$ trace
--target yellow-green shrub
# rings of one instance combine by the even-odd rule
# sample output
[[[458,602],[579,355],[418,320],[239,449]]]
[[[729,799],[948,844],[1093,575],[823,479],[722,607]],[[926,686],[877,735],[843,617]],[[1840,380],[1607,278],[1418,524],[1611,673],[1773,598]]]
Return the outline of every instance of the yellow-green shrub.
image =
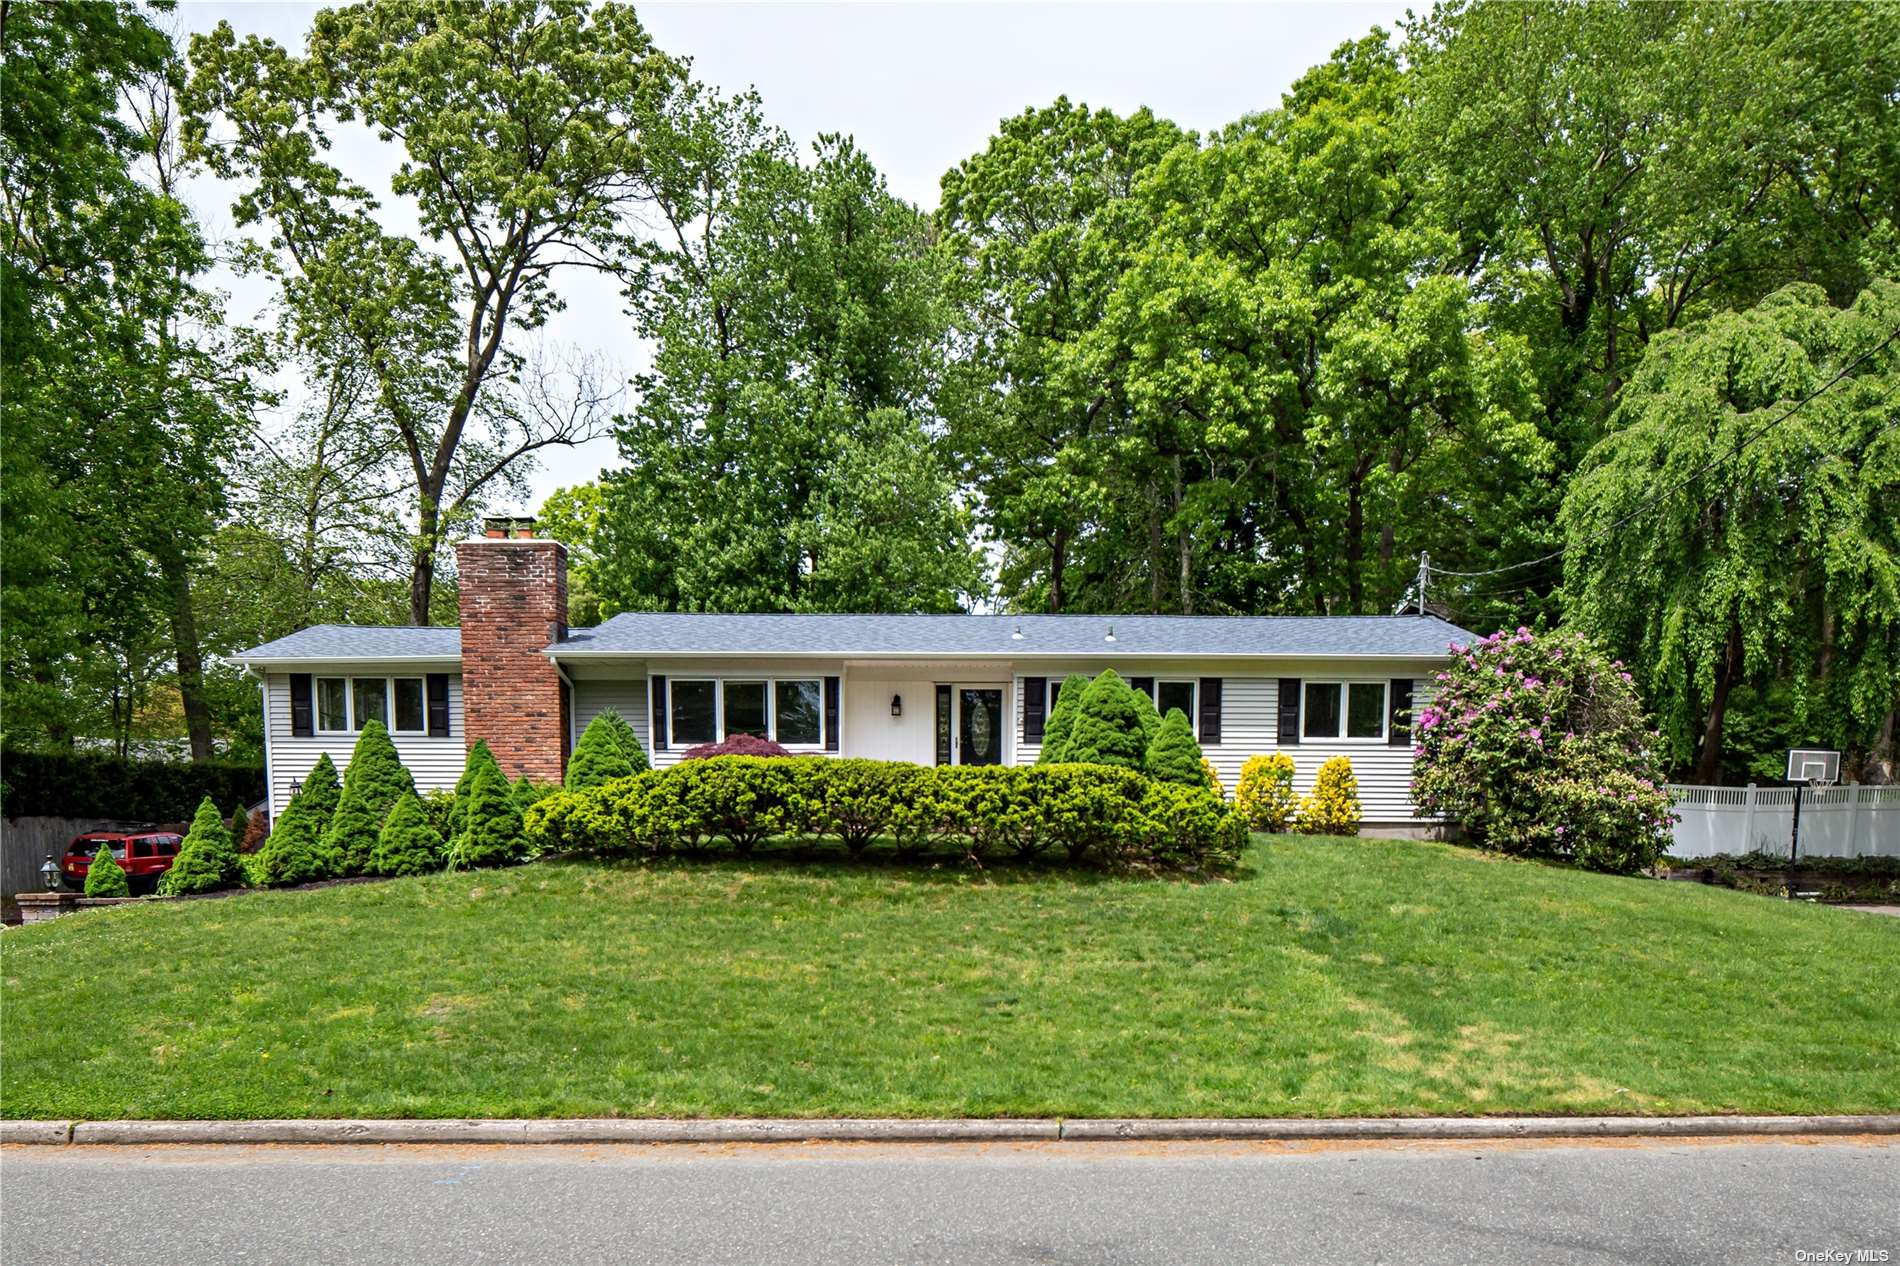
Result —
[[[1319,769],[1312,792],[1301,800],[1295,826],[1301,833],[1327,835],[1357,835],[1361,817],[1356,777],[1347,756],[1335,756],[1324,762]]]
[[[1252,830],[1278,832],[1286,829],[1298,805],[1298,800],[1293,790],[1294,762],[1288,754],[1278,752],[1252,756],[1243,764],[1235,794],[1235,807]]]
[[[1225,800],[1226,791],[1217,771],[1210,761],[1203,755],[1200,762],[1203,773],[1210,788],[1218,798]]]

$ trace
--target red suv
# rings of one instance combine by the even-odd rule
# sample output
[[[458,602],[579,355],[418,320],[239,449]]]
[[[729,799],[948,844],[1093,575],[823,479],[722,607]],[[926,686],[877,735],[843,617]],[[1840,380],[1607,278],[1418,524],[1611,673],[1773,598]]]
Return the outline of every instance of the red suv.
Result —
[[[93,832],[75,837],[62,861],[62,871],[66,883],[76,890],[82,890],[92,860],[102,845],[109,847],[112,857],[126,872],[129,886],[134,893],[154,891],[160,875],[170,868],[182,842],[182,836],[172,832],[152,831],[127,833]]]

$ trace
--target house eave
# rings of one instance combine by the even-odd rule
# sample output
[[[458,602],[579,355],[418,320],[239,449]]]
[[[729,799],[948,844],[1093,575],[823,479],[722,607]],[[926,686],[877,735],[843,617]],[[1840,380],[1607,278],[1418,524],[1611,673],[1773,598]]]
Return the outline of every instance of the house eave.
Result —
[[[277,671],[336,666],[397,664],[422,668],[431,667],[462,668],[461,656],[358,655],[353,656],[297,657],[231,657],[230,661],[252,671]]]

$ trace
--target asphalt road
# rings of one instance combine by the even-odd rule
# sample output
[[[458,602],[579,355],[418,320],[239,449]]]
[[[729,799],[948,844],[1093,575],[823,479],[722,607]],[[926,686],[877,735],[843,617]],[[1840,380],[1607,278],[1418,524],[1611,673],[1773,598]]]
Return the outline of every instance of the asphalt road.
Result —
[[[1723,1263],[1826,1261],[1800,1252],[1876,1250],[1862,1261],[1900,1263],[1900,1141],[1860,1139],[1582,1144],[1081,1144],[702,1147],[12,1147],[0,1150],[0,1260],[9,1266],[216,1263],[459,1264],[758,1263],[772,1266],[965,1263]]]

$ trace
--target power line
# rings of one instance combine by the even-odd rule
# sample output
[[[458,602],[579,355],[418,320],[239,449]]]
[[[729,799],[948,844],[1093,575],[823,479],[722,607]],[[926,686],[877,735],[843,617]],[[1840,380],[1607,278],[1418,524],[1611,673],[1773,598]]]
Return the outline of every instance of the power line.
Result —
[[[1712,458],[1673,486],[1665,489],[1652,500],[1640,506],[1575,545],[1590,545],[1619,529],[1641,514],[1657,507],[1724,461],[1741,453],[1770,430],[1786,421],[1820,396],[1844,380],[1862,365],[1900,338],[1900,326],[1896,326],[1885,339],[1844,367],[1831,379],[1782,413],[1748,433],[1736,446],[1733,453],[1724,453]],[[1485,570],[1465,572],[1430,567],[1431,574],[1462,579],[1471,579],[1503,574],[1556,561],[1573,547],[1570,542],[1540,557]],[[1875,438],[1892,427],[1877,432]]]

